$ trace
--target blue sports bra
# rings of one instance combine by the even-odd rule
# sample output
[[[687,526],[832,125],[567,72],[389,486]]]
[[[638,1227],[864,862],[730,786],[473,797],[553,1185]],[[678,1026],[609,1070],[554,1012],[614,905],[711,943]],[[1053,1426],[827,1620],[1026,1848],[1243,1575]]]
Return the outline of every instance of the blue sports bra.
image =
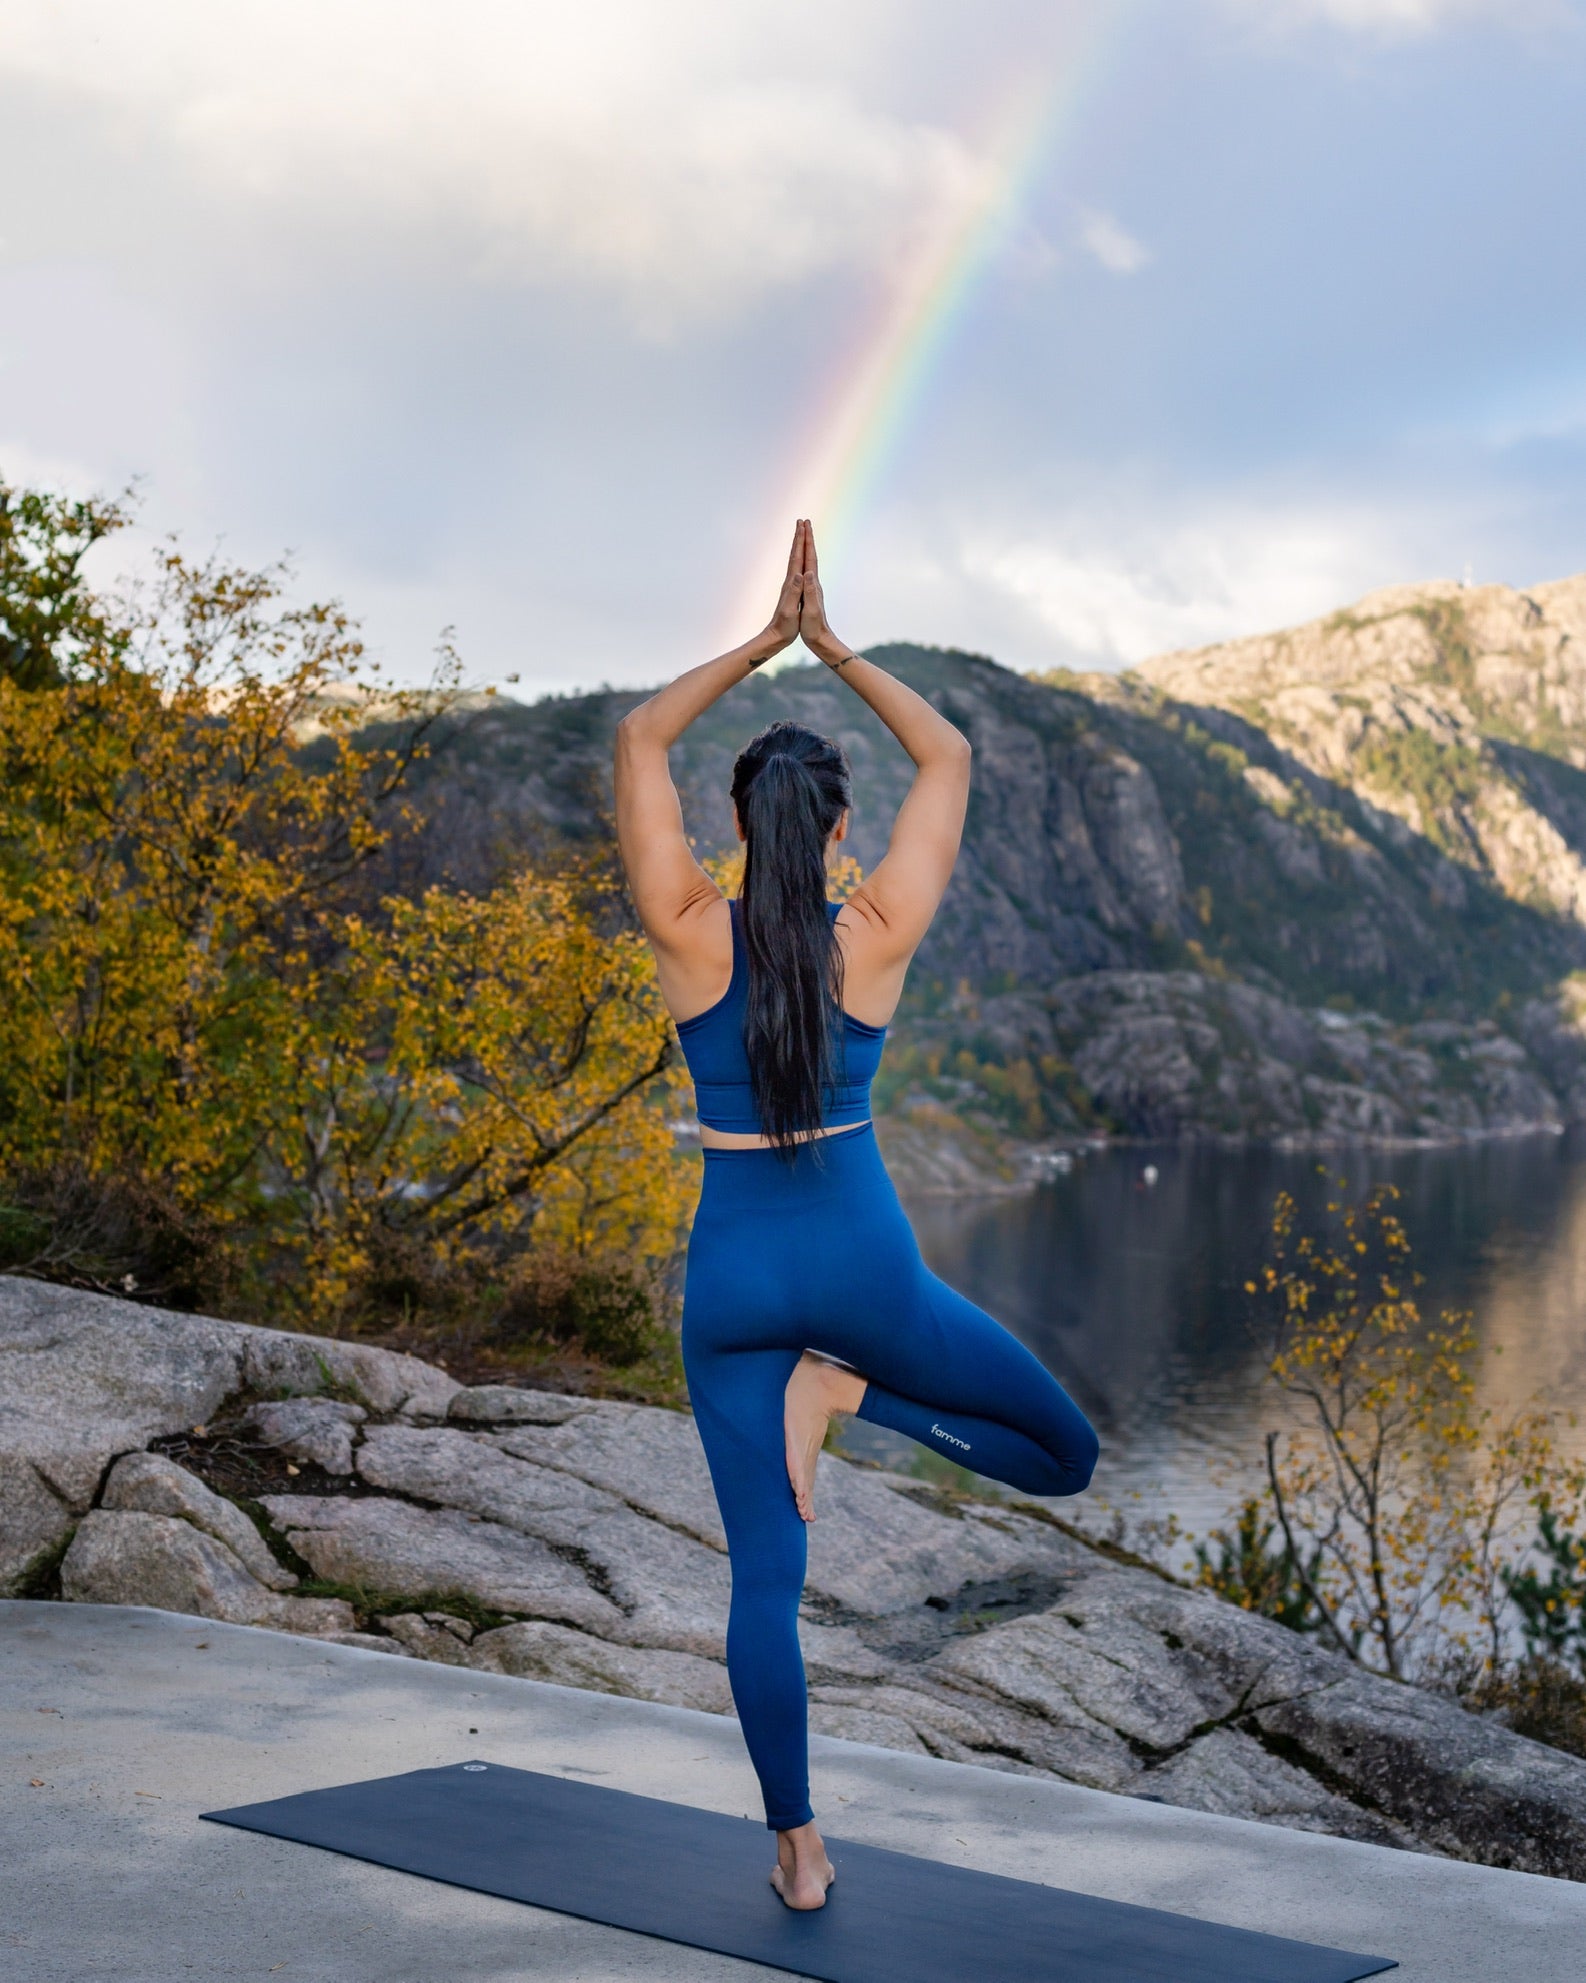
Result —
[[[677,1030],[695,1087],[698,1120],[705,1127],[728,1133],[764,1134],[755,1110],[743,1026],[748,990],[747,958],[738,900],[729,902],[732,934],[732,975],[722,999],[702,1013],[677,1023]],[[821,1123],[827,1128],[849,1127],[867,1121],[871,1113],[870,1086],[880,1062],[887,1028],[865,1024],[843,1011],[838,1068],[840,1079],[829,1089]],[[834,921],[840,905],[828,904],[828,912]]]

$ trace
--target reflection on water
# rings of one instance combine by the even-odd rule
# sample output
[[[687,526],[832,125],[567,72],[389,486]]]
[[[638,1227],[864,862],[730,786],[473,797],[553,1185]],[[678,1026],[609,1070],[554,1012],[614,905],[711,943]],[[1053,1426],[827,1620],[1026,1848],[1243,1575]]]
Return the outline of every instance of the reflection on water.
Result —
[[[1586,1412],[1586,1134],[1496,1141],[1460,1150],[1332,1152],[1323,1173],[1316,1155],[1171,1146],[1095,1152],[1026,1197],[987,1201],[919,1200],[909,1207],[929,1264],[1022,1337],[1093,1416],[1104,1442],[1092,1500],[1150,1517],[1173,1512],[1194,1532],[1222,1518],[1243,1479],[1258,1473],[1264,1429],[1285,1422],[1285,1410],[1264,1382],[1265,1361],[1243,1287],[1263,1258],[1274,1197],[1283,1188],[1297,1197],[1303,1219],[1322,1210],[1330,1174],[1345,1177],[1352,1195],[1379,1181],[1393,1181],[1424,1283],[1423,1307],[1470,1309],[1483,1347],[1481,1402],[1504,1407],[1542,1393],[1551,1404]],[[1570,1437],[1586,1451],[1586,1427]]]

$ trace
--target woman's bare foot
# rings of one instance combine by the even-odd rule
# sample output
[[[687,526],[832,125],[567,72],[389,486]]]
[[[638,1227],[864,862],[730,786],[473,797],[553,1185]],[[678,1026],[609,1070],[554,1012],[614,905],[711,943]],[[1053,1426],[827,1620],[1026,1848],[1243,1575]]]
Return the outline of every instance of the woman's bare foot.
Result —
[[[832,1417],[856,1412],[864,1396],[867,1381],[859,1374],[805,1352],[786,1385],[784,1413],[786,1463],[799,1514],[807,1523],[814,1521],[813,1493],[816,1466]]]
[[[836,1877],[814,1822],[795,1829],[777,1833],[778,1865],[769,1876],[771,1884],[787,1906],[797,1910],[812,1910],[825,1906],[827,1890]]]

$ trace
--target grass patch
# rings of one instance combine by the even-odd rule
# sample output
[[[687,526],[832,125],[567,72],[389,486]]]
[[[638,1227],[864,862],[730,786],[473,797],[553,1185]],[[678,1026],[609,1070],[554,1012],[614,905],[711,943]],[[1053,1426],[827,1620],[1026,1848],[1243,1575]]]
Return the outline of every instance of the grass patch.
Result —
[[[521,1615],[498,1610],[463,1592],[442,1590],[417,1593],[400,1593],[373,1589],[363,1584],[323,1579],[306,1574],[293,1596],[344,1600],[354,1611],[359,1629],[367,1629],[378,1617],[409,1613],[442,1612],[468,1623],[476,1634],[521,1621]]]

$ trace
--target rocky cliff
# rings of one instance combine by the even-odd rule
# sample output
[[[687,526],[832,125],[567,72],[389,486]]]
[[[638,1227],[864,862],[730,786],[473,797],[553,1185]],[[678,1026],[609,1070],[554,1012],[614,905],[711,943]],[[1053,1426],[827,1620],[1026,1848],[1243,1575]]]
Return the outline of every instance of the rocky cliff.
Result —
[[[685,1413],[500,1387],[464,1389],[436,1368],[378,1350],[213,1321],[0,1276],[0,1593],[143,1605],[331,1639],[461,1666],[731,1713],[723,1651],[730,1576],[719,1518],[693,1423]],[[1045,1506],[978,1505],[830,1457],[823,1461],[801,1631],[818,1732],[1212,1811],[1577,1879],[1586,1878],[1586,1763],[1524,1739],[1439,1697],[1373,1677],[1284,1629],[1090,1546]]]
[[[1468,588],[1447,582],[1390,588],[1322,621],[1276,635],[1160,658],[1120,685],[1092,684],[1151,715],[1183,711],[1235,754],[1257,799],[1256,830],[1274,846],[1288,844],[1290,877],[1300,895],[1308,893],[1307,864],[1294,843],[1316,805],[1342,795],[1377,844],[1413,862],[1426,903],[1454,912],[1457,938],[1446,954],[1428,959],[1427,989],[1443,989],[1448,1009],[1492,1017],[1555,1095],[1562,1115],[1579,1120],[1585,1103],[1579,934],[1586,922],[1586,576],[1521,592],[1498,586]],[[1387,1011],[1405,1011],[1392,986],[1374,989],[1367,973],[1358,992]]]
[[[1034,1141],[1102,1129],[1132,1134],[1441,1139],[1561,1125],[1586,1111],[1586,825],[1586,579],[1521,594],[1438,585],[1397,589],[1306,629],[1153,662],[1130,676],[1022,678],[982,657],[903,646],[872,650],[966,730],[977,751],[974,790],[960,869],[917,965],[882,1095],[896,1125],[947,1120]],[[501,703],[449,727],[423,778],[439,816],[421,863],[477,882],[516,845],[593,831],[606,801],[610,730],[635,697],[606,692],[524,706]],[[841,738],[853,759],[859,800],[852,845],[864,865],[879,858],[909,767],[879,723],[823,669],[754,677],[696,727],[674,756],[688,824],[703,852],[732,844],[726,791],[735,748],[773,715],[792,715]]]

